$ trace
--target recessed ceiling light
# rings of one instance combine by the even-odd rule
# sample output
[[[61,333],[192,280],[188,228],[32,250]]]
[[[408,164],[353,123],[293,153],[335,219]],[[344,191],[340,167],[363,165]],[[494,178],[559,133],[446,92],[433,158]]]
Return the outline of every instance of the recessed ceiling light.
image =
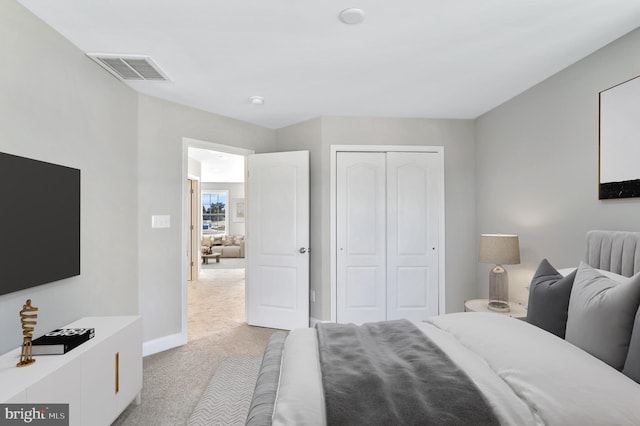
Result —
[[[260,96],[253,96],[249,98],[251,103],[255,105],[263,105],[264,103],[264,98]]]
[[[364,20],[365,14],[363,10],[358,8],[347,8],[339,13],[339,18],[343,23],[348,24],[359,24]]]

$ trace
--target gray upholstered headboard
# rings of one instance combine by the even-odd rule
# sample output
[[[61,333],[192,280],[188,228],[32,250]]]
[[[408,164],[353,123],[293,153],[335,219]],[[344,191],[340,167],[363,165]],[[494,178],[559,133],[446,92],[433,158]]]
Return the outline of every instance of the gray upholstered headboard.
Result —
[[[640,232],[606,231],[595,230],[587,232],[587,245],[586,262],[591,266],[595,268],[610,271],[624,276],[629,277],[640,271]]]

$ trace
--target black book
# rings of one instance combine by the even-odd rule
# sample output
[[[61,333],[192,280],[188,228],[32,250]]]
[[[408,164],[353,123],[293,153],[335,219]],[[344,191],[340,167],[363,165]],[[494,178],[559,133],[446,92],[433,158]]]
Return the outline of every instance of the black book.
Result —
[[[32,341],[32,355],[45,355],[64,354],[83,343],[94,337],[95,333],[94,328],[68,328],[64,329],[56,329]]]

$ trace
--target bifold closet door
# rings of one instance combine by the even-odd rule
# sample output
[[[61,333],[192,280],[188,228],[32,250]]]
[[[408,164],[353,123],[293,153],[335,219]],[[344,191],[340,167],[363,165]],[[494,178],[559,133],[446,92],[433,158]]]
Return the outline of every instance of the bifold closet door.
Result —
[[[360,323],[383,320],[386,316],[386,201],[385,190],[386,182],[385,169],[386,153],[363,153],[339,152],[337,156],[336,221],[337,239],[336,262],[337,274],[336,278],[337,288],[337,322],[342,323]]]
[[[438,153],[414,152],[338,152],[336,163],[336,285],[337,322],[342,323],[360,323],[403,318],[418,321],[438,314],[438,296],[439,218],[442,197],[441,190],[442,169]]]
[[[438,239],[439,208],[441,199],[440,188],[441,166],[437,155],[430,153],[411,153],[389,152],[386,159],[387,193],[387,277],[386,281],[387,293],[387,320],[403,318],[418,321],[438,314],[438,258],[439,254]]]

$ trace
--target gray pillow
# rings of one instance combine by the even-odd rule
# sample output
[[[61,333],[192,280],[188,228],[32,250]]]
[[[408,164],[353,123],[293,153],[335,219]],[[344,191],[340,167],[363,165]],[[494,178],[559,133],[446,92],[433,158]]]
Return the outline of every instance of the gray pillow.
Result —
[[[640,383],[640,308],[636,315],[635,321],[628,352],[623,371],[623,373],[637,382]]]
[[[529,298],[527,314],[527,322],[537,326],[561,338],[565,338],[565,333],[567,322],[569,301],[573,284],[576,274],[576,270],[565,277],[561,274],[544,258],[540,263],[536,271],[529,287]]]
[[[635,318],[640,302],[640,274],[621,282],[616,281],[603,275],[583,262],[578,267],[570,298],[566,331],[566,340],[588,352],[616,369],[621,370],[624,366],[628,351]]]

